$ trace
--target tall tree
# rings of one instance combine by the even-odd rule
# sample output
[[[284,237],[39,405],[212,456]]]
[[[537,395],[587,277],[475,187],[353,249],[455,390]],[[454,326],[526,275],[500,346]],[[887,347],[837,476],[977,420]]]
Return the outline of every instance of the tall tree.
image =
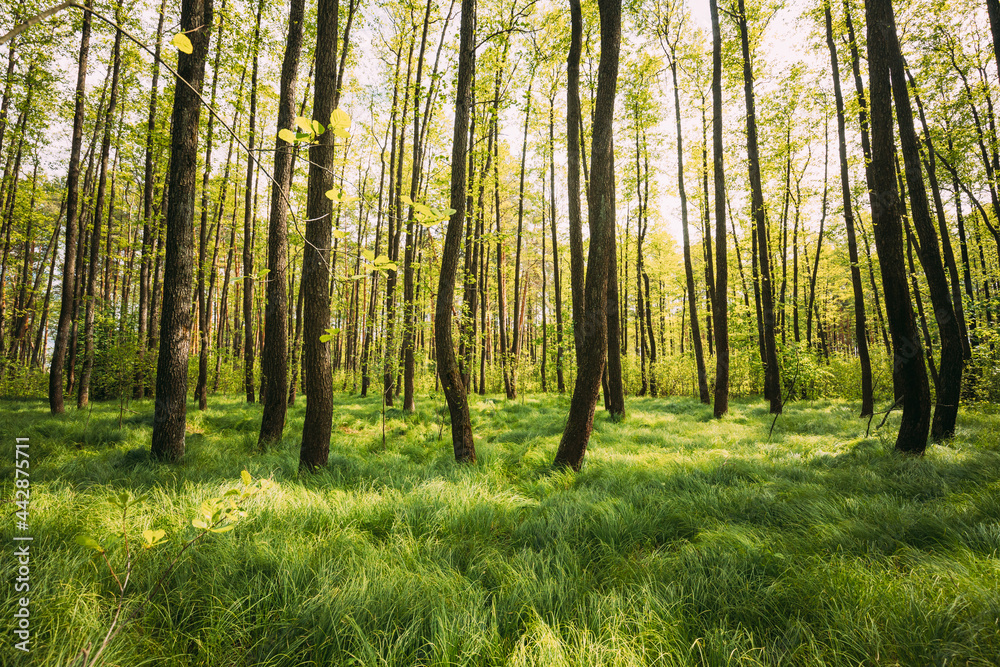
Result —
[[[152,455],[164,460],[175,461],[183,457],[185,444],[187,379],[191,329],[194,236],[193,225],[196,188],[198,128],[201,109],[200,99],[213,17],[213,0],[182,0],[180,27],[192,42],[192,53],[179,52],[172,118],[172,148],[169,178],[170,195],[167,208],[162,308],[156,381],[156,396],[151,449]]]
[[[258,164],[254,149],[256,137],[258,77],[260,41],[260,28],[264,2],[260,0],[257,7],[254,35],[251,45],[253,56],[250,97],[248,151],[244,205],[243,263],[243,340],[244,384],[247,403],[256,402],[254,366],[255,362],[255,349],[253,331],[253,315],[252,311],[254,294],[253,256],[256,208],[254,195],[257,179]]]
[[[319,136],[309,149],[309,167],[305,239],[302,280],[303,300],[303,346],[304,382],[307,399],[300,452],[300,467],[312,471],[327,463],[332,425],[332,383],[329,347],[323,338],[330,321],[330,294],[329,290],[332,230],[332,200],[326,195],[334,188],[334,131],[327,131]],[[330,122],[336,103],[336,51],[338,31],[339,0],[318,0],[314,100],[312,119],[325,125]]]
[[[862,374],[862,400],[861,417],[872,415],[874,410],[873,383],[870,356],[868,347],[867,326],[859,258],[856,238],[849,177],[845,122],[844,104],[841,86],[839,64],[833,32],[830,0],[824,0],[826,40],[830,55],[837,119],[841,185],[845,225],[846,229],[855,312],[855,337]]]
[[[757,245],[760,274],[761,312],[760,316],[764,355],[763,361],[765,373],[765,397],[770,401],[770,412],[775,415],[782,411],[781,385],[775,337],[774,292],[770,263],[770,253],[761,179],[753,75],[753,66],[749,42],[749,27],[744,0],[738,0],[737,22],[739,27],[743,59],[743,75],[746,110],[747,146],[749,177],[751,192],[751,212]]]
[[[476,0],[462,0],[461,7],[460,40],[453,133],[450,188],[450,208],[454,210],[448,222],[437,291],[434,323],[436,360],[441,384],[450,412],[454,456],[458,462],[475,462],[476,456],[467,397],[467,390],[457,363],[452,335],[452,315],[457,268],[465,225],[467,176],[466,166],[475,46]]]
[[[271,193],[268,244],[267,305],[265,311],[265,346],[261,361],[266,385],[259,441],[262,445],[280,440],[284,425],[288,401],[288,372],[287,365],[288,315],[287,276],[288,252],[287,225],[293,146],[279,137],[275,142],[274,167],[274,182]],[[290,128],[294,120],[297,75],[303,38],[304,0],[291,0],[289,8],[287,38],[281,73],[280,94],[277,124],[279,129]]]
[[[104,129],[101,145],[99,176],[94,207],[86,288],[85,319],[84,325],[85,353],[78,389],[77,404],[78,408],[86,407],[89,401],[90,382],[94,361],[94,325],[96,301],[98,297],[97,274],[99,263],[101,230],[105,212],[104,208],[108,171],[108,165],[115,114],[117,110],[118,88],[121,62],[120,53],[122,30],[116,30],[114,44],[112,51],[112,73],[108,103],[105,114]],[[113,200],[108,207],[107,221],[110,234],[111,216],[113,205]],[[120,9],[116,9],[116,18],[120,18]],[[107,294],[101,294],[102,298],[106,298]]]
[[[891,40],[896,40],[891,0],[868,0],[866,5],[871,112],[871,159],[869,172],[873,227],[881,268],[883,288],[894,356],[894,372],[901,395],[903,413],[895,447],[902,452],[919,455],[925,450],[930,419],[930,392],[926,369],[907,284],[898,192],[895,179],[893,126],[890,69],[892,58]]]
[[[73,296],[76,286],[76,260],[79,230],[79,168],[85,110],[86,81],[92,16],[89,11],[84,11],[79,54],[73,125],[67,183],[65,258],[64,262],[60,311],[52,361],[50,368],[48,394],[51,414],[64,413],[64,365],[70,337],[73,318]],[[92,8],[92,0],[85,5]]]
[[[729,372],[730,358],[728,328],[728,267],[726,217],[726,202],[722,127],[723,119],[722,90],[722,47],[717,0],[709,0],[713,35],[712,95],[713,99],[713,158],[716,229],[716,274],[715,299],[713,305],[713,318],[715,327],[716,373],[713,413],[716,418],[721,418],[728,410],[730,376]]]
[[[618,75],[621,34],[621,0],[598,0],[601,23],[601,45],[592,133],[588,215],[590,238],[584,296],[587,307],[582,328],[581,343],[585,353],[580,361],[566,426],[555,458],[555,465],[570,466],[577,471],[581,468],[592,429],[596,403],[601,386],[607,343],[607,320],[606,313],[608,276],[615,251],[615,189],[613,157],[613,117]]]

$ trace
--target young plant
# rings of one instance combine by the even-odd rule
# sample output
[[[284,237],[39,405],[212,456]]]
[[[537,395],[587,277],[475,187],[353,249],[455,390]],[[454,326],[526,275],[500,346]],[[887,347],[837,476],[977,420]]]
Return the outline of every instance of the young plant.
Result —
[[[125,600],[125,594],[130,582],[132,573],[137,561],[130,543],[127,519],[129,510],[145,500],[146,494],[133,498],[130,492],[124,491],[110,502],[121,511],[121,529],[115,536],[105,542],[109,548],[121,541],[124,547],[125,562],[123,569],[117,569],[108,555],[108,550],[93,537],[81,534],[74,539],[82,546],[96,551],[102,558],[118,588],[117,600],[111,624],[97,650],[92,655],[90,645],[82,649],[74,663],[86,667],[98,665],[105,650],[124,627],[141,615],[165,580],[187,550],[209,533],[225,533],[235,528],[237,522],[246,516],[246,504],[253,497],[273,487],[275,483],[269,479],[260,479],[255,482],[247,471],[243,470],[241,474],[241,486],[229,489],[221,496],[207,499],[200,505],[198,515],[189,522],[195,530],[194,535],[185,541],[161,573],[153,587],[148,591],[143,602],[133,609],[125,619],[120,622]],[[164,529],[149,529],[142,532],[141,548],[144,552],[153,549],[170,541]]]

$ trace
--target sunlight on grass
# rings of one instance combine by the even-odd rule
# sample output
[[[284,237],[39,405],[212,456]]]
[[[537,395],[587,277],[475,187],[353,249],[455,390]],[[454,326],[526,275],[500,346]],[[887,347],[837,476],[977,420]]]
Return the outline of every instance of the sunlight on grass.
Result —
[[[296,466],[304,402],[291,409],[284,439],[262,452],[256,445],[261,408],[234,397],[213,397],[207,411],[189,410],[187,455],[178,465],[163,465],[148,458],[152,402],[135,402],[128,413],[111,404],[52,418],[42,402],[6,402],[5,433],[31,438],[32,628],[34,665],[68,665],[88,643],[99,643],[110,622],[116,588],[102,561],[72,540],[77,533],[106,537],[120,530],[120,513],[109,501],[124,490],[149,496],[127,519],[131,537],[147,529],[164,529],[171,543],[139,554],[125,609],[137,608],[177,550],[177,537],[206,498],[220,496],[245,470],[278,484],[249,503],[247,517],[229,534],[209,536],[187,552],[159,592],[106,652],[107,664],[236,665],[991,665],[1000,651],[1000,413],[988,407],[962,412],[956,438],[913,460],[893,454],[890,428],[867,435],[854,403],[830,400],[790,404],[769,438],[771,419],[763,402],[736,400],[725,419],[713,420],[709,408],[687,398],[630,400],[627,420],[614,424],[599,410],[584,470],[578,474],[549,468],[565,421],[567,396],[531,396],[509,403],[500,397],[474,397],[471,405],[480,463],[457,467],[452,459],[446,413],[426,394],[413,415],[387,410],[385,447],[378,399],[336,398],[329,468],[300,477]],[[4,558],[1,575],[11,582],[17,565]],[[122,543],[108,548],[112,562],[123,562]],[[0,531],[8,544],[13,534],[9,520]],[[15,608],[10,597],[1,607],[8,619]],[[12,455],[0,465],[12,479]]]

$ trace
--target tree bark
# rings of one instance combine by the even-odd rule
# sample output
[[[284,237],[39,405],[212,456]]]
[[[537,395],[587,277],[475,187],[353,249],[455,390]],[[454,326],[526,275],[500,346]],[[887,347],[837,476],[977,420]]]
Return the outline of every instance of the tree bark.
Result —
[[[439,279],[435,312],[435,347],[438,371],[450,413],[454,456],[458,462],[475,462],[476,458],[466,391],[456,359],[452,335],[452,313],[454,301],[455,280],[466,214],[466,158],[475,43],[475,22],[476,0],[462,0],[459,54],[451,163],[450,206],[455,211],[448,221]]]
[[[871,416],[874,411],[873,382],[867,335],[867,322],[864,304],[864,298],[854,222],[849,178],[844,106],[840,77],[839,65],[833,33],[830,0],[825,0],[824,7],[827,45],[830,53],[837,119],[840,168],[844,215],[847,237],[855,311],[855,336],[862,376],[862,398],[861,417]]]
[[[78,208],[79,186],[79,167],[85,109],[86,80],[92,17],[91,12],[84,12],[78,67],[74,117],[67,183],[66,226],[65,257],[63,271],[60,312],[54,346],[53,358],[50,366],[48,396],[51,414],[59,414],[64,412],[63,378],[66,353],[68,347],[73,316],[73,296],[76,284],[76,260],[79,231],[79,212]]]
[[[268,245],[267,302],[265,313],[265,348],[262,357],[262,366],[266,388],[259,440],[261,446],[280,440],[284,425],[288,402],[288,334],[287,315],[288,307],[287,284],[288,244],[287,234],[288,202],[292,172],[293,146],[278,137],[275,142],[274,173],[270,207]],[[297,75],[303,38],[304,0],[292,0],[289,9],[287,38],[282,66],[278,118],[278,129],[290,128],[294,122]]]
[[[317,138],[309,150],[310,161],[307,200],[306,241],[303,253],[303,271],[301,288],[303,292],[303,352],[305,393],[307,398],[300,453],[300,468],[312,471],[327,464],[332,426],[332,383],[329,346],[321,340],[330,321],[330,296],[329,291],[333,203],[325,194],[333,188],[334,132],[329,130]],[[326,126],[336,106],[336,49],[338,30],[339,0],[318,0],[314,101],[312,118]]]
[[[896,39],[891,0],[869,0],[866,4],[871,101],[872,154],[869,172],[874,233],[882,270],[882,279],[894,355],[894,374],[898,380],[903,406],[902,418],[895,446],[897,450],[914,455],[922,454],[926,446],[930,415],[930,391],[907,285],[898,192],[894,176],[894,152],[890,66],[892,56],[889,41]]]
[[[198,127],[201,108],[200,98],[213,16],[213,0],[182,0],[181,27],[192,41],[193,54],[180,53],[177,70],[179,79],[176,83],[172,120],[172,150],[169,180],[170,195],[166,217],[166,251],[156,384],[156,395],[151,450],[155,457],[169,461],[179,460],[184,455],[185,441],[187,378],[191,323],[194,237],[193,226],[196,182]]]
[[[713,105],[713,157],[716,230],[716,283],[713,310],[716,356],[716,375],[713,413],[716,418],[721,418],[728,410],[730,376],[729,372],[730,358],[728,331],[728,266],[724,164],[722,129],[723,119],[721,64],[722,49],[717,0],[709,0],[713,35],[713,66],[712,83]]]
[[[590,239],[584,298],[588,305],[583,324],[581,340],[586,353],[580,363],[565,429],[555,459],[555,466],[568,466],[577,471],[581,468],[593,425],[594,414],[604,368],[604,355],[607,344],[607,288],[615,247],[615,191],[613,157],[613,118],[618,72],[621,32],[621,0],[598,0],[601,23],[601,45],[591,149],[591,167],[588,203]]]

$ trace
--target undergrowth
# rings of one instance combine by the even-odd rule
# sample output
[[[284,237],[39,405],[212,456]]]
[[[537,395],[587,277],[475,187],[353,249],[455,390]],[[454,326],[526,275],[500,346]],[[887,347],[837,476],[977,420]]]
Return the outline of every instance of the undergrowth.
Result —
[[[957,437],[917,460],[892,453],[894,418],[867,439],[857,404],[833,400],[790,403],[768,440],[771,418],[760,400],[737,400],[722,421],[712,420],[710,408],[689,399],[629,399],[627,419],[614,424],[599,410],[584,469],[578,475],[550,468],[569,404],[567,397],[531,396],[510,402],[498,397],[471,398],[479,463],[460,467],[452,459],[446,411],[425,395],[414,416],[389,408],[384,451],[378,398],[337,397],[328,469],[301,477],[296,468],[304,402],[290,411],[283,441],[264,452],[257,449],[260,408],[233,397],[212,397],[205,413],[189,407],[187,454],[180,465],[164,465],[148,458],[153,403],[136,401],[122,418],[118,403],[51,418],[43,401],[3,403],[3,479],[13,480],[13,438],[31,438],[31,665],[65,665],[107,634],[119,588],[93,551],[76,544],[74,536],[111,534],[121,526],[114,500],[124,491],[147,498],[129,512],[130,530],[179,534],[204,500],[222,494],[243,469],[276,482],[232,532],[199,541],[169,573],[164,587],[104,652],[109,665],[995,665],[1000,649],[1000,411],[987,405],[960,413]],[[171,549],[152,549],[134,567],[127,606],[142,603],[173,556]],[[17,561],[3,558],[0,579],[13,583]],[[0,527],[1,541],[12,545],[13,510]],[[0,662],[18,659],[5,634]],[[17,604],[10,592],[0,611],[9,620]]]

